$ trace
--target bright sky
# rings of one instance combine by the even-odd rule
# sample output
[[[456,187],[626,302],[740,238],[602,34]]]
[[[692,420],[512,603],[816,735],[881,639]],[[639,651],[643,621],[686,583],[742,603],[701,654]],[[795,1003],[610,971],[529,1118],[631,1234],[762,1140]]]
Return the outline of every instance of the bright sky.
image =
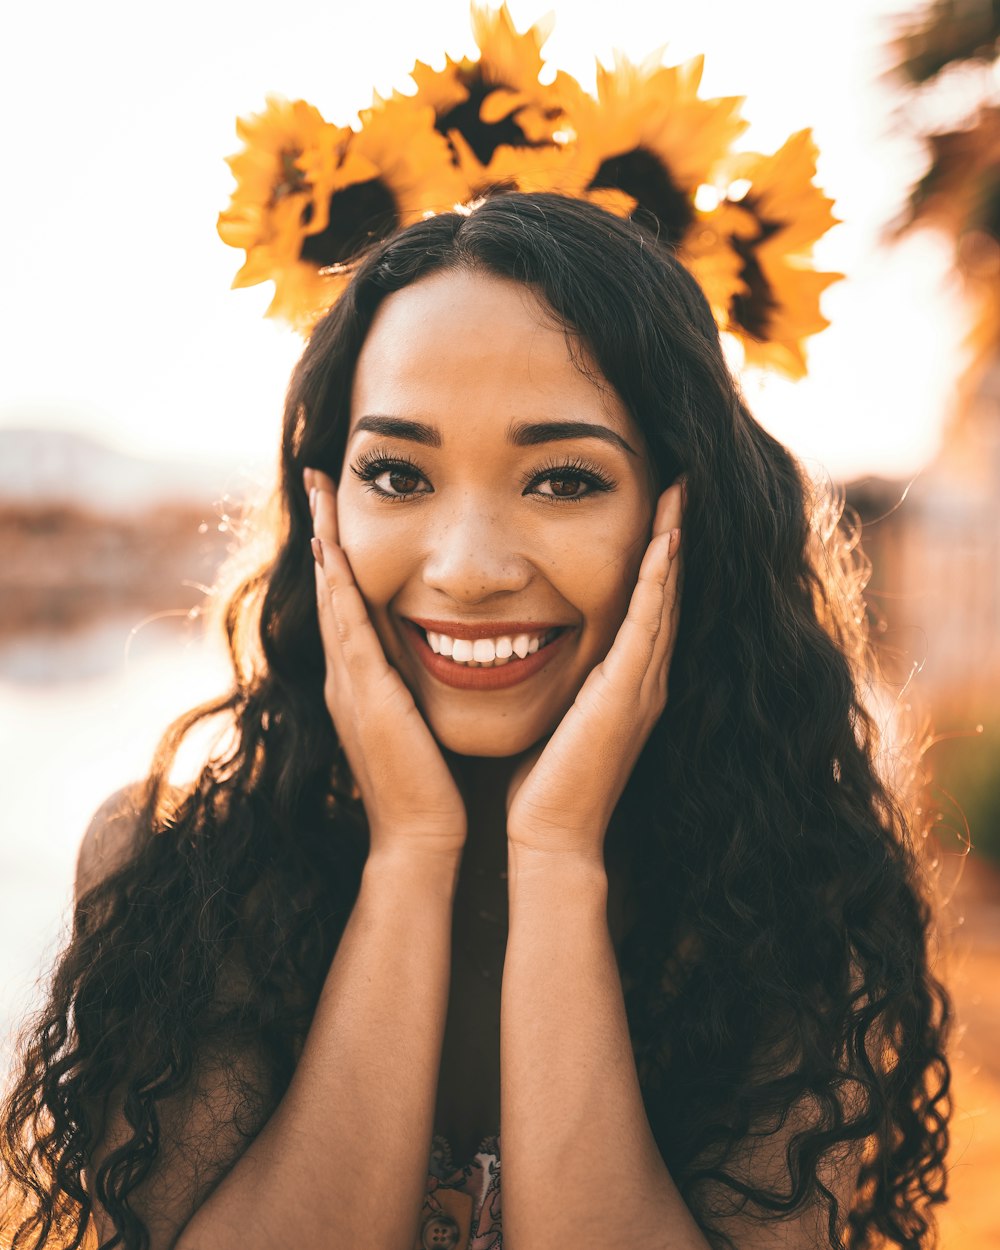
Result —
[[[229,290],[243,254],[220,243],[214,225],[234,183],[223,158],[239,149],[234,118],[262,109],[266,92],[306,99],[332,121],[345,122],[379,90],[402,86],[413,62],[473,51],[466,0],[392,0],[352,5],[302,0],[284,9],[258,0],[176,0],[169,6],[136,5],[133,0],[19,4],[8,11],[0,77],[6,191],[0,211],[4,300],[0,304],[0,425],[40,424],[87,430],[128,451],[156,456],[220,458],[266,470],[274,463],[284,386],[302,343],[292,332],[262,317],[272,287]],[[964,321],[944,242],[926,234],[887,251],[878,237],[922,169],[922,153],[898,128],[892,95],[877,79],[886,64],[883,44],[901,0],[841,0],[835,8],[788,0],[710,0],[650,4],[648,0],[556,0],[556,29],[545,50],[548,61],[592,83],[594,55],[609,62],[614,46],[639,59],[663,44],[670,63],[705,52],[704,94],[746,94],[747,146],[771,152],[794,130],[811,125],[821,149],[820,180],[844,222],[821,244],[820,265],[850,275],[823,296],[832,327],[812,341],[810,378],[799,384],[748,374],[745,387],[756,414],[802,456],[839,476],[870,472],[909,477],[933,455],[959,366]],[[544,0],[511,0],[520,29],[549,10]]]

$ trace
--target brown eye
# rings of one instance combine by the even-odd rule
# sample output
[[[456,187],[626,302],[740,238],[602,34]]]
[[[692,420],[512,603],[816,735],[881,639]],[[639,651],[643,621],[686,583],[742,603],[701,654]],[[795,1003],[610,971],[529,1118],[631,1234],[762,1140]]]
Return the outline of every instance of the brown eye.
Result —
[[[547,466],[524,480],[525,494],[530,493],[545,499],[571,502],[582,501],[597,493],[614,489],[614,482],[596,467],[574,461],[570,463],[561,463]]]
[[[377,449],[361,454],[356,464],[351,466],[351,472],[376,496],[386,501],[405,501],[420,495],[433,493],[433,489],[420,467],[407,460],[388,456]]]
[[[583,484],[579,478],[553,478],[549,479],[552,489],[552,494],[559,497],[572,497],[576,495]]]
[[[417,491],[420,479],[414,475],[399,471],[391,471],[387,474],[391,490],[398,494],[411,494]]]

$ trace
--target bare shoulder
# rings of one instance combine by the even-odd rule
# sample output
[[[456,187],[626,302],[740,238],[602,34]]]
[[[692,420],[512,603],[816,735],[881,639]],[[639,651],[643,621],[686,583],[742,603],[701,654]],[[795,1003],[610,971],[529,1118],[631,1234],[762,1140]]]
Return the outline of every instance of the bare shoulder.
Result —
[[[122,787],[101,803],[91,818],[82,839],[77,856],[75,883],[75,894],[78,899],[102,880],[123,866],[136,850],[139,819],[146,783],[138,781]],[[180,788],[171,786],[167,789],[171,797],[179,801],[185,792]]]

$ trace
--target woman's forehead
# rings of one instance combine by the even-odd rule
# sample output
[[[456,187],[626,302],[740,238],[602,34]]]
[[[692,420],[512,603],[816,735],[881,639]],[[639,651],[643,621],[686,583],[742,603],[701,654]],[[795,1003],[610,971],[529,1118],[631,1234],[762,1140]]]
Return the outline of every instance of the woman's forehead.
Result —
[[[425,418],[438,411],[443,420],[481,410],[513,420],[584,413],[619,428],[632,425],[623,404],[591,360],[582,342],[564,329],[531,288],[513,280],[468,270],[450,270],[433,274],[387,297],[380,307],[362,349],[355,372],[351,406],[352,428],[365,413],[394,411],[399,415],[421,412]]]
[[[533,290],[527,285],[491,274],[461,269],[438,271],[386,297],[378,309],[362,349],[359,367],[373,359],[381,367],[409,368],[422,373],[422,361],[446,362],[487,361],[497,358],[512,364],[534,358],[549,366],[572,363],[566,333]]]

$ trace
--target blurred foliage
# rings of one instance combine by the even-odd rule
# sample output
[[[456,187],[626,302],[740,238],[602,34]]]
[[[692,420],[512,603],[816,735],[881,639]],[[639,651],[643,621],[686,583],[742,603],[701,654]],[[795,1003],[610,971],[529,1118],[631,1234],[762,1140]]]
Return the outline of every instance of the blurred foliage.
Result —
[[[938,840],[948,850],[959,850],[969,840],[975,852],[1000,862],[1000,762],[997,745],[1000,734],[1000,713],[994,712],[989,720],[982,721],[983,732],[978,734],[965,721],[965,728],[952,735],[942,735],[925,757],[930,774],[930,797],[937,814],[935,824]]]
[[[964,270],[962,239],[968,232],[985,233],[995,240],[1000,239],[1000,110],[989,97],[989,84],[984,81],[980,104],[960,129],[944,131],[924,131],[921,136],[928,146],[929,168],[911,192],[908,209],[897,228],[902,232],[917,224],[929,224],[946,230],[958,243],[958,265]],[[933,95],[937,80],[947,68],[975,65],[992,66],[1000,51],[1000,0],[934,0],[895,41],[896,73],[909,86],[911,94]]]
[[[971,233],[986,232],[995,240],[1000,238],[1000,108],[984,105],[971,128],[926,135],[931,158],[930,167],[911,192],[907,225],[918,220],[944,228],[959,241],[959,265],[968,270],[967,246],[963,247],[965,236]]]
[[[955,243],[955,266],[962,276],[973,315],[973,328],[969,341],[972,357],[966,374],[959,382],[959,391],[969,397],[1000,351],[1000,95],[997,60],[1000,53],[1000,0],[932,0],[894,40],[895,74],[908,88],[909,98],[930,102],[930,110],[917,110],[917,116],[933,115],[936,92],[952,69],[979,69],[982,73],[976,101],[964,123],[953,129],[921,128],[918,133],[928,147],[928,170],[911,190],[906,209],[892,231],[899,235],[919,226],[930,226],[946,233]]]
[[[1000,36],[1000,0],[936,0],[920,14],[896,42],[899,55],[898,69],[909,82],[920,86],[934,78],[944,69],[958,62],[981,62],[989,64],[996,58]]]

